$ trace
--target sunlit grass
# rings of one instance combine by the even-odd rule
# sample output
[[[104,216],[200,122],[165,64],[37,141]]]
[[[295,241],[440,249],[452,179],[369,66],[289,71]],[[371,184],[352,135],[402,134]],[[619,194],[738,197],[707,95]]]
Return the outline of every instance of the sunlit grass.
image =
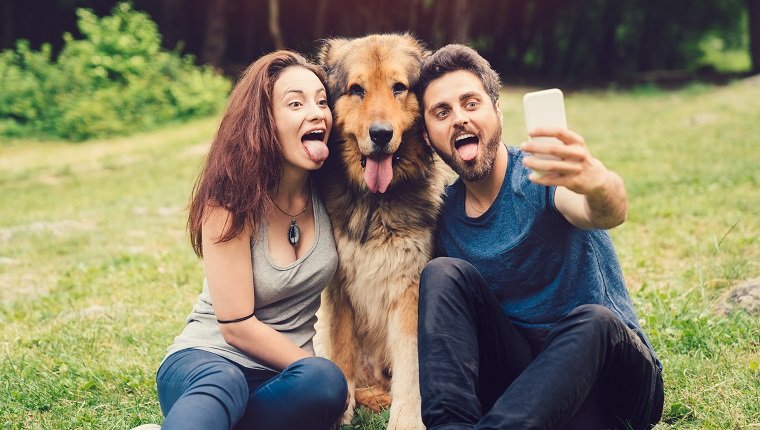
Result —
[[[187,198],[218,120],[208,119],[128,138],[75,144],[48,142],[0,142],[0,352],[0,420],[6,429],[127,429],[141,423],[162,421],[154,384],[155,371],[173,337],[178,334],[201,286],[202,272],[184,232]],[[671,93],[652,88],[634,92],[596,91],[565,94],[570,127],[584,136],[592,153],[625,178],[631,207],[628,222],[611,232],[640,318],[665,366],[666,400],[664,420],[656,429],[732,429],[760,427],[760,321],[740,312],[723,317],[714,313],[715,303],[736,281],[760,277],[760,151],[757,144],[760,133],[760,85],[743,82],[724,87],[694,86]],[[517,145],[525,136],[521,104],[522,90],[513,89],[503,95],[505,142]],[[360,411],[352,429],[383,429],[387,416]]]

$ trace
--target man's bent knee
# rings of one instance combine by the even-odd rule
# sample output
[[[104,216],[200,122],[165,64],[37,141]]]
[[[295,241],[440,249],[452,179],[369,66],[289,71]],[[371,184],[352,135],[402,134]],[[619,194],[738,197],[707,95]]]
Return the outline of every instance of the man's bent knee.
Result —
[[[445,293],[452,287],[457,287],[468,286],[467,278],[474,273],[478,273],[476,268],[464,260],[448,257],[439,257],[429,261],[421,273],[420,288],[420,299],[424,300],[423,296]]]
[[[609,309],[601,305],[595,304],[584,304],[575,308],[555,326],[554,331],[566,332],[568,330],[577,331],[584,334],[583,338],[594,339],[602,339],[613,333],[622,333],[628,330],[624,323]]]

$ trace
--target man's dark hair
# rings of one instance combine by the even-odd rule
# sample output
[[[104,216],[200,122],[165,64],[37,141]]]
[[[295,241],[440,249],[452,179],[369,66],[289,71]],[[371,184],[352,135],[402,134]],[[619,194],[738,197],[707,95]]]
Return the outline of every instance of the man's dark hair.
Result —
[[[416,89],[418,99],[423,109],[423,94],[432,81],[447,73],[462,70],[469,71],[479,78],[494,107],[498,101],[501,82],[498,74],[491,68],[490,63],[473,49],[467,46],[459,44],[450,44],[441,48],[424,60],[421,68],[420,77]]]

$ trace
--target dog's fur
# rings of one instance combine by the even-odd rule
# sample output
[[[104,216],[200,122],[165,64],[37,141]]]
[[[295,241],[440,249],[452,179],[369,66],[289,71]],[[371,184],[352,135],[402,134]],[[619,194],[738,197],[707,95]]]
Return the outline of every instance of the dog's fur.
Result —
[[[434,231],[447,175],[443,164],[424,141],[418,101],[412,89],[419,75],[419,67],[426,52],[418,41],[409,35],[369,35],[356,39],[331,39],[324,42],[319,59],[328,72],[328,90],[335,120],[328,161],[318,175],[326,207],[331,219],[340,262],[336,276],[324,292],[319,327],[326,327],[325,352],[343,371],[349,383],[350,401],[343,422],[350,421],[356,401],[371,407],[383,406],[387,401],[388,375],[392,374],[390,385],[391,408],[388,429],[421,429],[417,342],[417,316],[419,279],[422,269],[431,257]],[[392,179],[385,193],[372,193],[364,179],[363,158],[393,153]],[[379,145],[370,138],[370,127],[379,123],[392,126],[392,136],[386,145]],[[348,89],[357,84],[365,90],[363,98]]]

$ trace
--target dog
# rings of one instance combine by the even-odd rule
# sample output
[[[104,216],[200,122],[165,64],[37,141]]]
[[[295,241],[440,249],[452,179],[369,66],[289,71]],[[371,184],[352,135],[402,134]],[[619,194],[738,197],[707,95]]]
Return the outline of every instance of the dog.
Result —
[[[376,410],[391,401],[388,429],[422,429],[417,344],[417,317],[420,274],[433,252],[433,237],[447,176],[445,165],[424,141],[418,100],[413,91],[423,58],[428,54],[419,41],[407,34],[379,34],[353,39],[327,39],[320,50],[319,60],[327,72],[329,98],[335,120],[330,145],[330,157],[317,176],[325,204],[331,220],[339,258],[339,270],[324,292],[318,327],[325,331],[324,352],[344,371],[349,387],[349,405],[342,422],[350,423],[357,402]]]

